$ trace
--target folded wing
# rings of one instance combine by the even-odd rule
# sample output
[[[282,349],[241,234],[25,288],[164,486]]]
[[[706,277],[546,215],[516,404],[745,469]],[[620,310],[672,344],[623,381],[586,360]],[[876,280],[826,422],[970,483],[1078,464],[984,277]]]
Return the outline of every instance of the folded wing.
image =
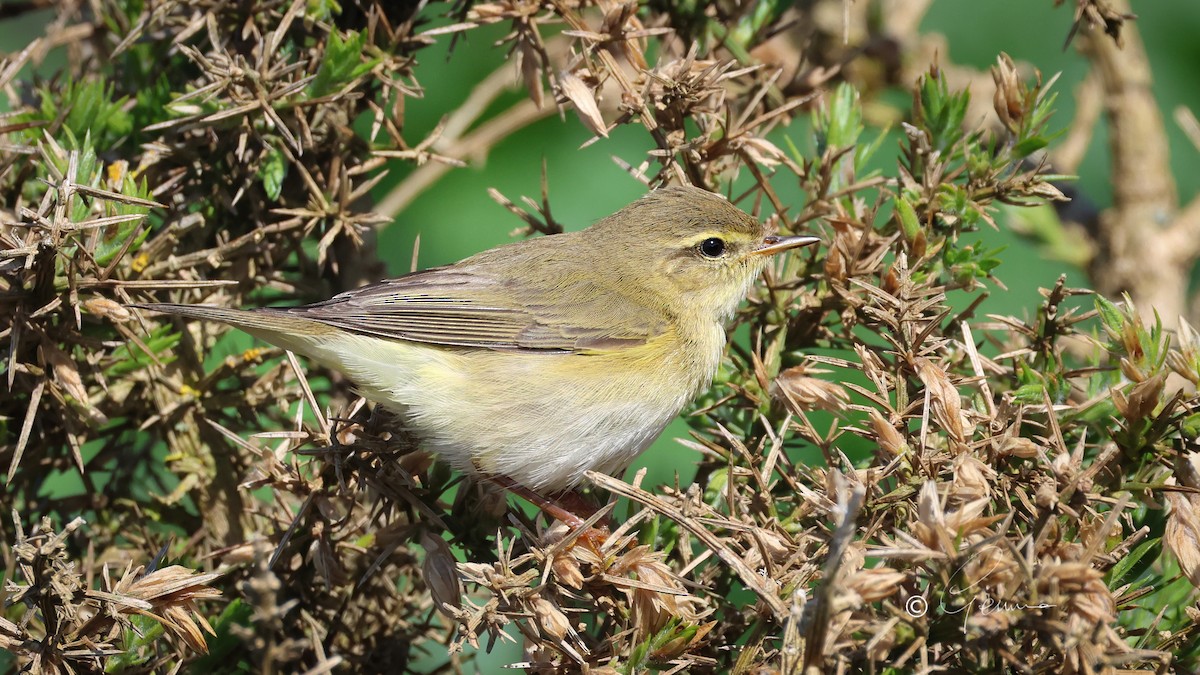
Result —
[[[457,347],[564,352],[608,351],[639,345],[664,332],[668,324],[664,315],[588,280],[528,284],[515,279],[500,278],[485,271],[446,267],[422,271],[343,293],[325,302],[296,308],[267,310],[297,315],[350,331],[386,338]]]

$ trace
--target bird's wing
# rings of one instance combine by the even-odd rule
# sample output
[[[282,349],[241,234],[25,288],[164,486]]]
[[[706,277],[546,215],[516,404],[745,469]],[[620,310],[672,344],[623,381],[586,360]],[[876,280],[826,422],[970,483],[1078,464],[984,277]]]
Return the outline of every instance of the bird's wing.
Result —
[[[455,266],[426,270],[343,293],[323,303],[282,310],[346,330],[386,338],[439,345],[510,350],[532,350],[566,352],[608,351],[639,345],[662,333],[668,325],[665,315],[587,281],[530,283],[510,278],[499,278],[484,271]]]

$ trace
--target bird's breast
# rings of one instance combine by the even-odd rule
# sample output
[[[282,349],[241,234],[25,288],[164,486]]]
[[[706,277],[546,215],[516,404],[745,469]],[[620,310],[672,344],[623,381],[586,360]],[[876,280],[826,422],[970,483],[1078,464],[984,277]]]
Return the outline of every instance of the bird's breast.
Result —
[[[322,360],[346,372],[371,398],[402,411],[411,428],[426,440],[426,446],[460,469],[503,474],[533,489],[563,489],[580,483],[587,469],[610,472],[626,467],[698,393],[709,386],[718,366],[724,340],[724,331],[715,323],[669,330],[642,344],[588,353],[558,353],[477,349],[457,350],[353,336],[354,344],[345,344],[333,351],[339,358]]]

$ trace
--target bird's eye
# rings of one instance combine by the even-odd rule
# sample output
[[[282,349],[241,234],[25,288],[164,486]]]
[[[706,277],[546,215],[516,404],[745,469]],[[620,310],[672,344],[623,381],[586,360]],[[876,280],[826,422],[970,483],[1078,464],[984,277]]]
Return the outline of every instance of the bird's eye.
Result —
[[[725,241],[719,238],[714,237],[706,239],[699,244],[698,249],[703,256],[710,258],[716,258],[721,256],[726,250],[726,245]]]

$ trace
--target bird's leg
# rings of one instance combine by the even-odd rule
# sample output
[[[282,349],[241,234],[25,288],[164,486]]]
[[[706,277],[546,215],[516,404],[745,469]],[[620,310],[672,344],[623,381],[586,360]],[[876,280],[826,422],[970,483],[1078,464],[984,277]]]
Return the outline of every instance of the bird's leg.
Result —
[[[579,491],[575,490],[564,490],[550,494],[548,498],[566,511],[589,521],[601,509]],[[595,522],[594,528],[608,531],[612,522],[607,514]]]
[[[596,544],[603,542],[609,536],[609,524],[607,516],[594,525],[590,526],[586,522],[599,511],[595,506],[589,503],[580,493],[570,490],[545,495],[524,486],[502,475],[487,475],[488,479],[531,503],[549,516],[563,523],[574,530],[584,529],[582,537]]]

